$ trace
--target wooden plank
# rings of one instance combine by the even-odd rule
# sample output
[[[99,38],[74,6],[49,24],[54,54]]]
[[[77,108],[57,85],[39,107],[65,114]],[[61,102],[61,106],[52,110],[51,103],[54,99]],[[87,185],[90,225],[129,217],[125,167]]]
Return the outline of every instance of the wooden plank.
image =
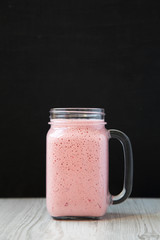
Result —
[[[101,240],[118,239],[128,240],[137,239],[160,239],[160,199],[129,199],[123,203],[118,205],[110,206],[106,215],[100,220],[83,220],[79,221],[75,220],[61,220],[57,221],[52,219],[46,211],[45,200],[41,198],[35,199],[28,199],[0,199],[0,240],[33,240],[31,239],[38,240],[44,239],[51,240],[70,240],[74,239],[78,240],[83,239]]]

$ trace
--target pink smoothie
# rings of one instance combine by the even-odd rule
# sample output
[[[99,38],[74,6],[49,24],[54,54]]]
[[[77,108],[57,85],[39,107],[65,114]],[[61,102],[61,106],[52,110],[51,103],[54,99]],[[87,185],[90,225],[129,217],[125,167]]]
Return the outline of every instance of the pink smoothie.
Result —
[[[76,120],[72,119],[66,120],[56,120],[58,119],[52,121],[51,127],[47,135],[47,208],[51,216],[57,217],[64,216],[87,216],[96,217],[103,216],[106,212],[109,202],[108,179],[108,133],[104,126],[104,120]]]

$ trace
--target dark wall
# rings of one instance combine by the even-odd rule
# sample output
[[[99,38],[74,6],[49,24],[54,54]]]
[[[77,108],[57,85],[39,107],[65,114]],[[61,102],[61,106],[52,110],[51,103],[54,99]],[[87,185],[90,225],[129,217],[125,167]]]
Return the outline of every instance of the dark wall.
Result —
[[[132,197],[160,197],[159,171],[160,167],[159,135],[160,131],[159,125],[160,117],[159,113],[160,49],[160,42],[159,1],[119,1],[113,0],[87,1],[83,3],[79,1],[25,1],[8,1],[8,7],[1,10],[0,64],[2,68],[0,72],[1,89],[0,100],[1,104],[0,115],[1,150],[0,183],[0,197],[32,197],[45,196],[45,139],[48,128],[49,112],[50,107],[103,107],[106,111],[106,119],[108,123],[108,128],[116,128],[125,132],[130,138],[133,146],[134,160],[134,184]],[[123,162],[121,145],[112,140],[110,148],[110,188],[112,193],[117,193],[121,187]]]

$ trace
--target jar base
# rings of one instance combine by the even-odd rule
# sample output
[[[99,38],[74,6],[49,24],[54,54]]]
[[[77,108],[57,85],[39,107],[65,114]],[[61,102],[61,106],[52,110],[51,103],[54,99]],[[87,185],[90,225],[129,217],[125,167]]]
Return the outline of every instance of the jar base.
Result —
[[[56,217],[52,216],[53,219],[56,220],[97,220],[101,219],[101,215],[100,217],[88,216],[60,216]]]

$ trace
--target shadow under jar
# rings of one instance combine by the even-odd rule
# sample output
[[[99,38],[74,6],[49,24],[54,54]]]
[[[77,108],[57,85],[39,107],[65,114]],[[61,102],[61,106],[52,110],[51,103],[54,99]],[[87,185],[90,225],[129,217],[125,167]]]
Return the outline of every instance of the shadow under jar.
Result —
[[[104,115],[105,117],[104,109],[98,108],[54,108],[50,110],[50,128],[47,134],[47,159],[46,190],[46,197],[48,213],[55,219],[68,219],[91,218],[100,218],[105,214],[109,205],[119,203],[125,200],[130,194],[132,189],[133,167],[133,160],[131,144],[129,139],[123,132],[113,129],[108,131],[105,127]],[[121,142],[124,154],[124,182],[122,192],[116,196],[112,196],[109,192],[108,185],[109,168],[108,149],[109,139],[112,138],[116,138]]]

